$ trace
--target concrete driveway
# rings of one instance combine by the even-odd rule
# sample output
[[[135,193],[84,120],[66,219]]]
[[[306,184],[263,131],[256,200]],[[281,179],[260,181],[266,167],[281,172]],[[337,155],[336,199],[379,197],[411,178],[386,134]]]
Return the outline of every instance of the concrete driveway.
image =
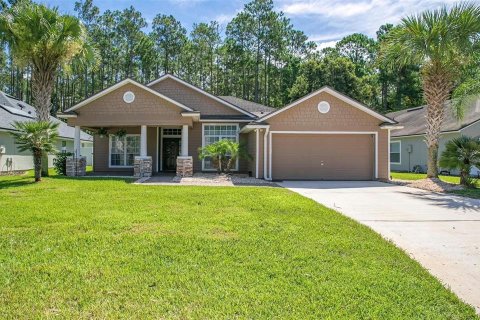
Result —
[[[377,182],[341,182],[285,181],[280,185],[338,211],[368,226],[406,251],[462,299],[475,307],[480,314],[480,201],[456,196],[435,193],[423,190]]]

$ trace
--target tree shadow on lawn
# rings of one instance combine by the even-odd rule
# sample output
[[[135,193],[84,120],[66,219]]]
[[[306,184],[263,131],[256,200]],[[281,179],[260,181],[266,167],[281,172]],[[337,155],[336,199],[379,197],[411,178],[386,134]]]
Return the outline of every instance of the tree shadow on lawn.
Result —
[[[35,182],[33,177],[25,176],[20,176],[16,179],[0,180],[0,190],[5,189],[13,188],[17,187],[21,187],[34,184]]]
[[[88,176],[76,177],[72,177],[60,175],[53,175],[49,177],[50,179],[59,180],[70,180],[79,182],[84,181],[122,181],[128,184],[131,184],[137,180],[138,180],[138,178],[132,177],[133,178],[119,177],[114,177],[116,176],[108,177]]]
[[[37,184],[41,185],[48,180],[59,180],[80,182],[85,181],[122,181],[127,184],[131,184],[137,180],[136,178],[108,177],[70,177],[58,175],[51,175],[48,177],[42,177],[42,181]],[[30,185],[35,185],[34,177],[29,175],[23,175],[19,176],[5,176],[5,180],[0,177],[0,190],[29,186]]]

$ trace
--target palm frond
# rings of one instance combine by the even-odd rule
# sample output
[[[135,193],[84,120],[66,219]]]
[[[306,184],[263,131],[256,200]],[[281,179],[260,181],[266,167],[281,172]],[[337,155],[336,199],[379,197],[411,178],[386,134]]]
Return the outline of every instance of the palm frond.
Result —
[[[41,122],[29,121],[21,122],[15,121],[12,126],[18,131],[10,133],[15,138],[15,143],[20,151],[33,151],[31,152],[40,151],[50,153],[56,151],[55,143],[58,137],[58,131],[59,123],[49,122]]]

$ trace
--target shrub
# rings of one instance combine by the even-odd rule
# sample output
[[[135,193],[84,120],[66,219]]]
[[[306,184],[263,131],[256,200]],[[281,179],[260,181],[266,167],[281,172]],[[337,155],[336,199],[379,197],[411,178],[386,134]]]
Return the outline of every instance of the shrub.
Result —
[[[442,152],[440,160],[440,166],[444,168],[453,169],[458,169],[460,172],[460,183],[465,186],[471,187],[474,185],[470,176],[470,172],[473,166],[480,166],[480,144],[478,139],[465,136],[462,136],[447,142],[445,150]]]
[[[201,148],[199,148],[199,159],[211,158],[214,166],[217,170],[218,173],[229,173],[236,162],[238,158],[246,158],[248,159],[252,157],[245,151],[245,148],[238,143],[227,139],[221,140]]]
[[[73,153],[69,152],[60,152],[56,154],[56,156],[53,161],[54,169],[59,175],[66,175],[66,163],[67,157],[73,156]]]

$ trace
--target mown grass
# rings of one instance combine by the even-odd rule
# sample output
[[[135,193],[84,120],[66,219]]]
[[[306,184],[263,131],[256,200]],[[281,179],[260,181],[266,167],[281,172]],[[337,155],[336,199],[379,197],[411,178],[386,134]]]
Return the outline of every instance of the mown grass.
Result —
[[[469,189],[450,191],[452,193],[463,196],[474,198],[480,198],[480,180],[476,179],[476,188],[467,188]],[[425,174],[414,173],[398,172],[391,172],[391,176],[395,179],[406,180],[417,180],[424,179],[428,176]],[[443,181],[454,184],[460,184],[460,178],[457,176],[446,176],[440,175],[439,178]]]
[[[0,317],[10,319],[63,318],[161,318],[186,319],[279,318],[302,319],[477,319],[473,309],[463,303],[417,263],[369,229],[308,199],[281,188],[177,187],[132,185],[131,180],[90,178],[69,179],[52,176],[39,184],[31,184],[31,177],[0,177]]]

